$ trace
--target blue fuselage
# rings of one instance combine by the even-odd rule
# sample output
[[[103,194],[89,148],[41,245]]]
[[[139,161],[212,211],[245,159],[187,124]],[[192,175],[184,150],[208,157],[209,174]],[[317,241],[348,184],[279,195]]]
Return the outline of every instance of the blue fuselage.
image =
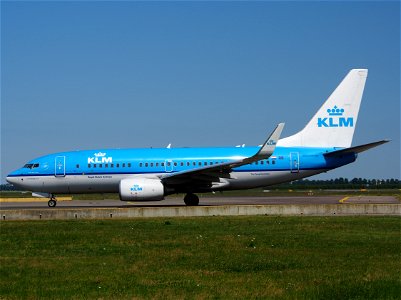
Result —
[[[118,184],[122,178],[137,176],[150,177],[160,177],[170,173],[180,172],[228,162],[251,156],[258,151],[259,147],[228,147],[226,148],[184,148],[114,149],[104,149],[64,152],[48,155],[34,159],[21,168],[8,175],[7,180],[20,188],[37,192],[60,193],[118,192]],[[324,153],[331,152],[339,148],[299,148],[277,147],[272,156],[268,159],[258,161],[232,169],[228,179],[229,184],[222,186],[216,186],[209,190],[218,190],[251,188],[270,185],[293,180],[313,175],[351,163],[356,160],[356,154],[350,153],[340,157],[325,157]],[[189,188],[181,187],[170,189],[170,193],[185,191],[198,192],[205,189],[193,187]]]

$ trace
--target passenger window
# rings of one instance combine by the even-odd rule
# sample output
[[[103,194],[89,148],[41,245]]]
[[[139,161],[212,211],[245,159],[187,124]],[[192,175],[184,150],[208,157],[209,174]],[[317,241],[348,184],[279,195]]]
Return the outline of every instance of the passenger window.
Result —
[[[158,161],[156,164],[156,167],[160,166],[159,165]]]
[[[105,168],[108,168],[108,164],[105,164]]]
[[[88,168],[91,168],[91,164],[88,164]]]
[[[261,165],[265,164],[264,163],[264,161],[260,161]]]
[[[163,168],[165,164],[164,163],[163,161],[161,164],[161,165]]]
[[[210,165],[213,165],[213,162],[210,162]]]
[[[200,166],[203,164],[200,162],[197,164]]]
[[[187,166],[190,166],[190,162],[187,162]]]
[[[92,166],[95,168],[98,166],[95,164]]]
[[[138,165],[141,167],[144,165],[141,163]]]
[[[274,160],[273,159],[272,164],[275,164],[277,162]]]
[[[204,165],[207,166],[207,162],[204,162]]]
[[[120,166],[119,162],[118,164],[117,162],[116,167],[119,168]]]
[[[122,167],[125,167],[125,163],[124,164],[123,162]]]
[[[177,164],[178,163],[174,162],[174,166],[177,166]]]
[[[148,167],[149,164],[147,163],[145,163],[145,167]]]
[[[179,164],[182,166],[184,166],[184,163],[182,162]]]
[[[171,166],[171,162],[167,162],[167,166]]]
[[[193,166],[196,166],[196,162],[193,162]]]
[[[257,162],[256,160],[255,165],[258,165],[258,161]]]
[[[114,166],[114,164],[111,164],[110,167],[113,168]]]
[[[131,167],[131,163],[128,163],[128,167]]]
[[[77,163],[76,168],[79,168],[81,166],[78,164]]]
[[[154,164],[152,163],[150,165],[152,168]]]
[[[99,168],[102,168],[102,164],[99,164]]]
[[[270,161],[268,160],[265,162],[268,164],[270,164]]]

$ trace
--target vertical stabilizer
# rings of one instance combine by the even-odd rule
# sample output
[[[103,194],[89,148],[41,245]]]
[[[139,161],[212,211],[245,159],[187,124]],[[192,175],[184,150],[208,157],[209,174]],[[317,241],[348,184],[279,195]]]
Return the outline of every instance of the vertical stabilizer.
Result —
[[[290,146],[313,147],[342,147],[347,148],[351,146],[353,136],[357,121],[361,100],[368,72],[368,69],[353,69],[347,75],[305,127],[303,130],[292,136],[279,140],[278,146],[290,147]]]

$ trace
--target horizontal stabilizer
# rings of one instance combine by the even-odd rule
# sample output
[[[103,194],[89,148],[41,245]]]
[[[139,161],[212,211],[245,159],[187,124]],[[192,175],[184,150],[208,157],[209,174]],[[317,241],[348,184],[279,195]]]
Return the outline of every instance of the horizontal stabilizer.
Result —
[[[354,147],[343,149],[327,153],[323,154],[327,157],[330,157],[342,155],[348,153],[360,153],[383,144],[389,142],[389,140],[381,140],[383,141],[379,141],[362,145]]]

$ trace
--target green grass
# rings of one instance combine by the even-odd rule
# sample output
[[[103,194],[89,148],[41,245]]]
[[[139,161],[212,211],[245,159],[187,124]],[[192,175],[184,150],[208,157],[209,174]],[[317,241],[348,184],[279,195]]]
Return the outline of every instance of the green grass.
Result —
[[[1,222],[0,243],[0,299],[76,298],[122,299],[143,298],[174,299],[180,298],[201,299],[217,298],[324,299],[401,299],[401,242],[399,217],[281,217],[260,216],[256,217],[231,217],[117,220]]]
[[[32,193],[30,192],[11,191],[10,191],[1,191],[0,194],[0,198],[32,198]]]

